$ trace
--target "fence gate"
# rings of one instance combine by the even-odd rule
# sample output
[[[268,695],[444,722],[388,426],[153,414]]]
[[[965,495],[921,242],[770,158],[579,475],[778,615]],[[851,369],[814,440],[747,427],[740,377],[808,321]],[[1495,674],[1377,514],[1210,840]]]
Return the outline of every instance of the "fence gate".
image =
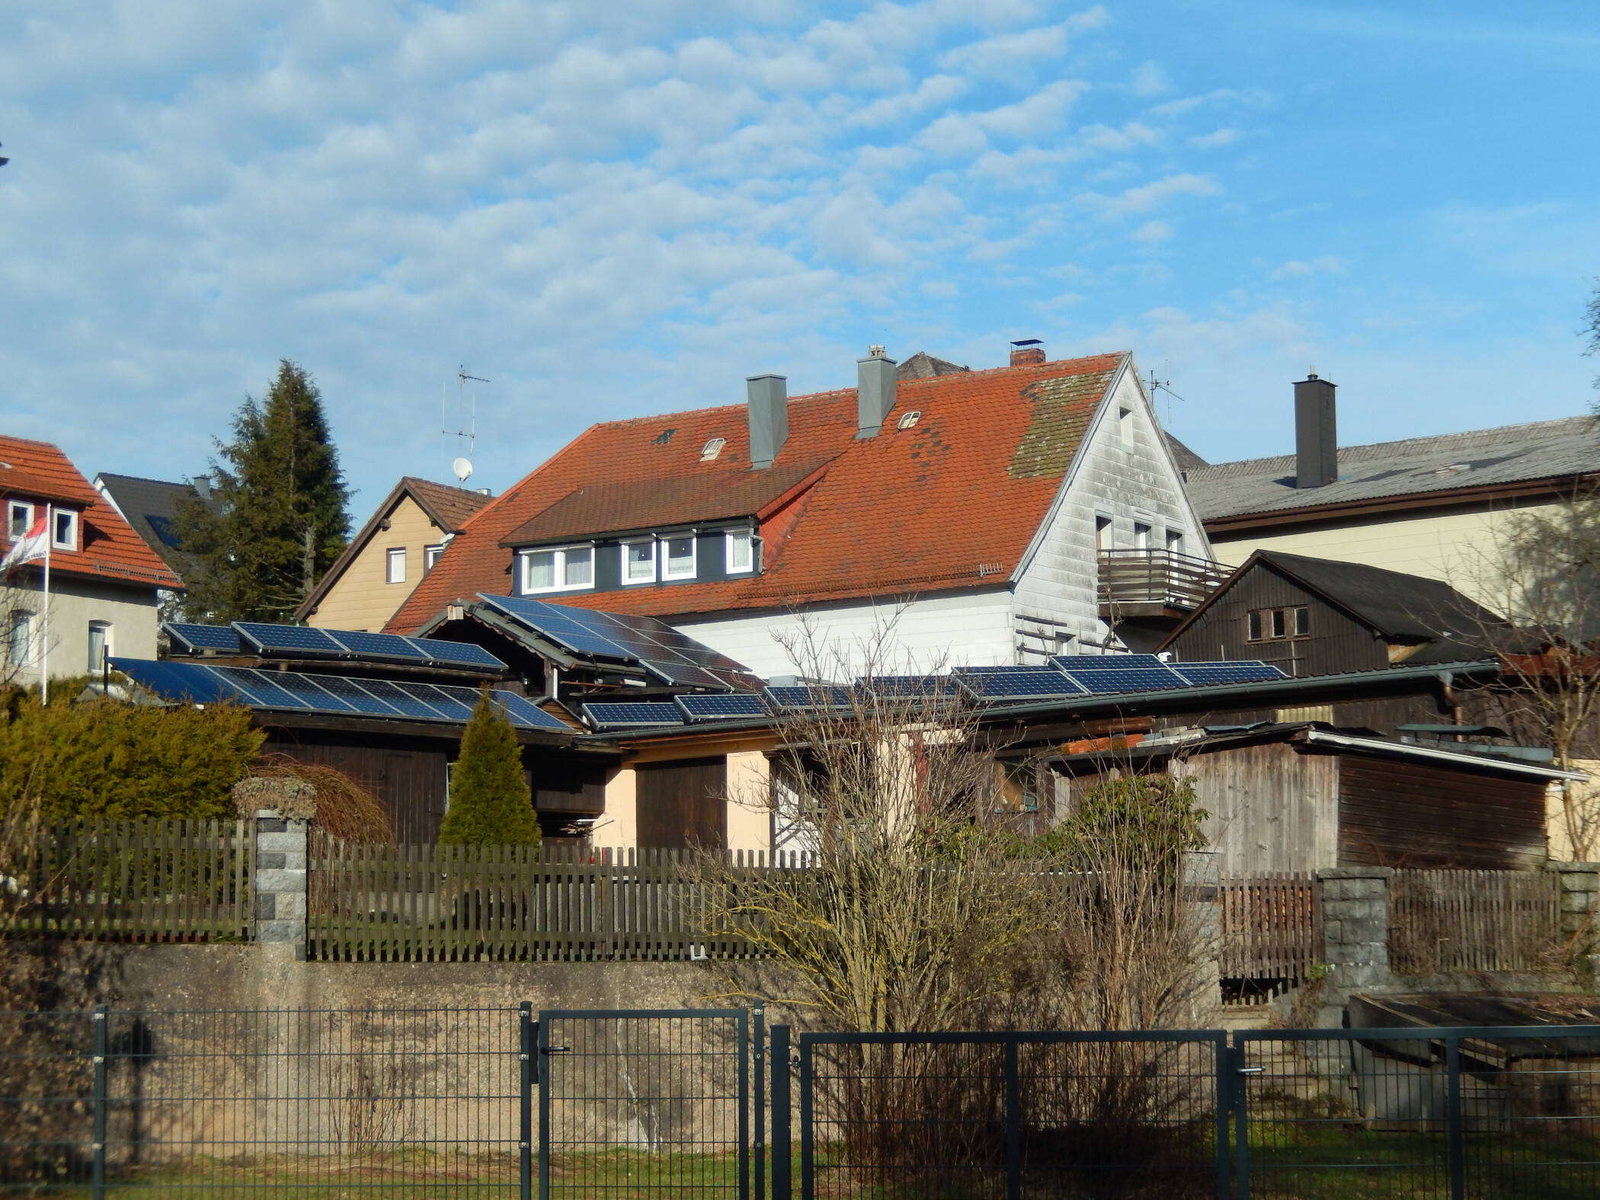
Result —
[[[537,1041],[539,1072],[539,1197],[543,1200],[565,1197],[676,1197],[684,1194],[750,1200],[750,1044],[746,1010],[564,1010],[540,1012]]]

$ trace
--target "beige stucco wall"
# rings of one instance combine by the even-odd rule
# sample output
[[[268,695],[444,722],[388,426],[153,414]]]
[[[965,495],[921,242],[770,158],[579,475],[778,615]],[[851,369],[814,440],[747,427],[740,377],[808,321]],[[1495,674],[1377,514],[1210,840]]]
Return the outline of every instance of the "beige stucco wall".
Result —
[[[1387,514],[1313,529],[1274,533],[1266,530],[1244,534],[1213,533],[1212,542],[1218,561],[1237,567],[1255,550],[1271,550],[1342,561],[1357,562],[1405,573],[1443,580],[1492,610],[1503,611],[1506,606],[1505,590],[1496,567],[1498,539],[1504,536],[1507,516],[1517,512],[1554,512],[1554,506],[1545,504],[1516,508],[1509,505],[1487,506],[1470,510],[1422,510],[1415,515]]]
[[[0,616],[8,626],[11,614],[20,607],[36,614],[35,662],[14,670],[9,662],[0,668],[0,675],[25,686],[39,683],[43,644],[37,644],[37,638],[48,638],[48,668],[51,679],[88,675],[88,627],[93,620],[110,623],[108,644],[111,656],[151,659],[156,657],[158,614],[155,588],[133,589],[57,574],[52,575],[47,634],[42,621],[44,603],[39,580],[0,589]],[[0,657],[5,654],[5,642],[0,639]]]
[[[769,762],[763,749],[727,745],[709,748],[702,744],[690,751],[683,748],[650,749],[641,753],[635,760],[612,774],[606,785],[603,815],[590,832],[593,845],[600,847],[636,848],[638,844],[636,763],[669,761],[675,757],[706,757],[721,753],[727,756],[727,844],[730,849],[761,850],[770,849]]]
[[[591,839],[596,846],[637,847],[637,776],[630,765],[614,772],[608,781],[605,792],[605,805],[602,818],[591,830]]]
[[[1593,861],[1600,852],[1600,760],[1573,760],[1572,769],[1588,773],[1586,782],[1552,783],[1546,794],[1546,823],[1548,856],[1555,861]]]
[[[347,566],[306,622],[320,628],[379,631],[409,595],[423,576],[424,551],[427,546],[440,544],[446,535],[409,496],[402,496],[389,516],[390,528],[378,529]],[[402,547],[406,553],[406,579],[401,583],[387,583],[387,551]]]

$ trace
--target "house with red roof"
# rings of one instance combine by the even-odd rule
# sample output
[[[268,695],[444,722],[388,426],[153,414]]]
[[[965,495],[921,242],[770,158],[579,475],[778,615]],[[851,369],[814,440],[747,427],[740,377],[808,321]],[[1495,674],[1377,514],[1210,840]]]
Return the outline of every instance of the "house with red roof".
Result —
[[[39,557],[13,565],[0,582],[0,617],[5,644],[0,649],[0,679],[25,685],[39,683],[47,663],[49,678],[79,676],[98,670],[110,654],[155,658],[160,591],[182,589],[182,582],[103,495],[96,491],[56,445],[0,435],[0,500],[4,516],[4,551],[9,554],[42,522],[49,545],[49,592],[45,593],[45,558]]]
[[[890,626],[893,649],[916,664],[1039,663],[1051,654],[1113,651],[1151,644],[1217,580],[1206,535],[1185,494],[1177,459],[1186,452],[1162,433],[1128,352],[1053,361],[1032,341],[1015,344],[1007,367],[972,371],[919,353],[902,368],[877,347],[857,363],[857,387],[790,398],[782,375],[749,377],[746,403],[596,424],[469,519],[387,628],[410,633],[476,593],[535,597],[560,604],[661,617],[767,678],[799,673],[790,648],[808,626],[852,668],[859,646]]]

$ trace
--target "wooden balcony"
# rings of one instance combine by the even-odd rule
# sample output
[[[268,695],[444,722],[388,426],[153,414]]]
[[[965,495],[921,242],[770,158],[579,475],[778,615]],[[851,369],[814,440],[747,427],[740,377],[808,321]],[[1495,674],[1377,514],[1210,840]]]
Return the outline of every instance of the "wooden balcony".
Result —
[[[1111,623],[1130,619],[1179,618],[1196,609],[1229,574],[1230,570],[1210,560],[1162,549],[1117,549],[1098,552],[1098,593],[1101,616]]]

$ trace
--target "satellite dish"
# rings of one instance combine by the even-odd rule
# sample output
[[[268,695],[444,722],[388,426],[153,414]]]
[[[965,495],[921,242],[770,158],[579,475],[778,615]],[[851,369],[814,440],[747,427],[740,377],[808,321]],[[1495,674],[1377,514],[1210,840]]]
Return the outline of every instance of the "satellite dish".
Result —
[[[452,464],[452,469],[458,481],[464,483],[471,475],[473,471],[473,465],[467,457],[456,457]]]

